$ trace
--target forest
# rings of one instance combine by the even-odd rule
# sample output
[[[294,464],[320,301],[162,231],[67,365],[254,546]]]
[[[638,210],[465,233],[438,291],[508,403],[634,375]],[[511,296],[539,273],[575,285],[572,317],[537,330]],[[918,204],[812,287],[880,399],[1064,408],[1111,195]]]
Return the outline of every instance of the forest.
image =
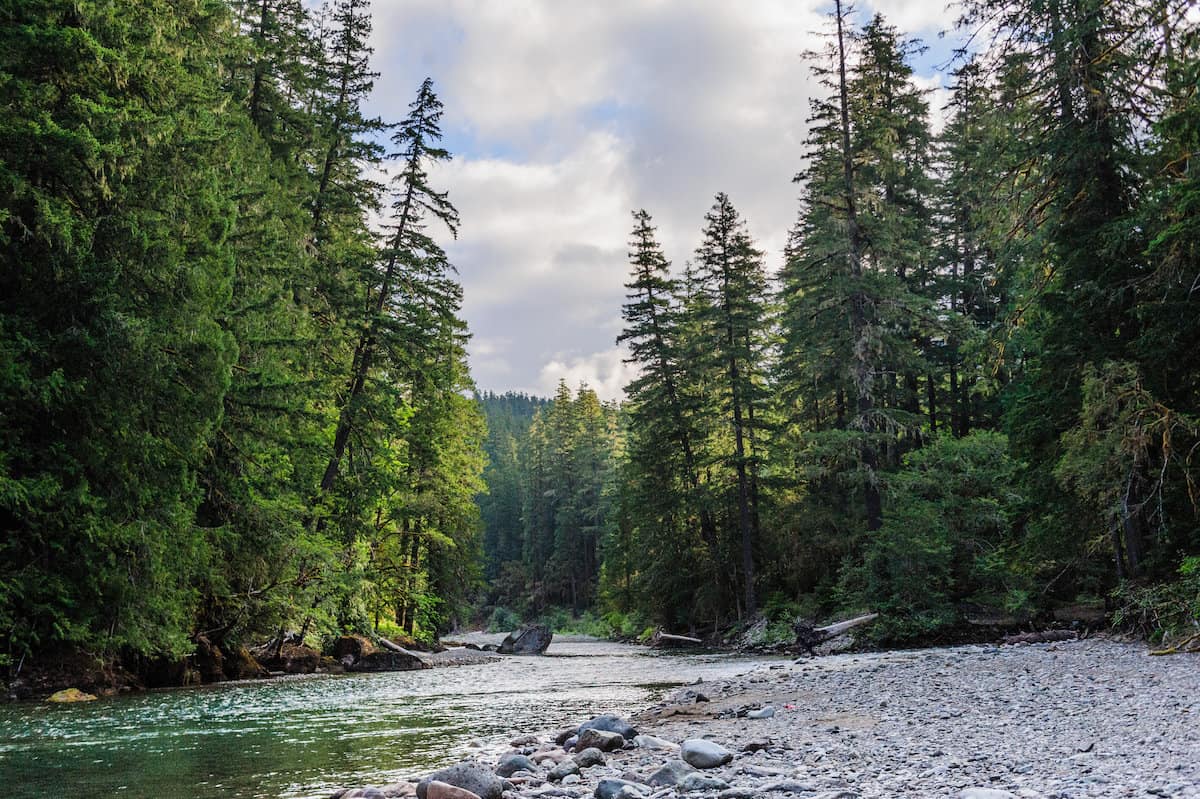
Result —
[[[290,634],[319,645],[344,632],[424,640],[475,622],[505,628],[534,617],[629,637],[657,627],[709,636],[765,619],[786,632],[792,620],[877,611],[876,644],[952,640],[979,617],[1045,621],[1066,607],[1099,608],[1113,624],[1155,639],[1182,635],[1200,625],[1200,183],[1190,163],[1200,145],[1200,35],[1184,0],[1149,0],[1120,6],[1100,0],[966,0],[959,29],[974,32],[955,59],[949,107],[936,110],[912,78],[919,45],[879,15],[863,20],[834,3],[821,49],[796,66],[819,79],[802,154],[778,168],[800,196],[781,271],[773,274],[732,197],[716,194],[685,264],[668,263],[651,212],[632,213],[621,343],[638,372],[619,403],[562,383],[552,398],[478,391],[468,370],[462,284],[444,248],[461,227],[454,201],[431,176],[447,160],[435,83],[423,81],[402,120],[373,119],[364,110],[374,85],[369,0],[338,0],[318,10],[298,0],[24,0],[0,5],[0,671],[72,651],[138,671],[211,645],[228,652]]]

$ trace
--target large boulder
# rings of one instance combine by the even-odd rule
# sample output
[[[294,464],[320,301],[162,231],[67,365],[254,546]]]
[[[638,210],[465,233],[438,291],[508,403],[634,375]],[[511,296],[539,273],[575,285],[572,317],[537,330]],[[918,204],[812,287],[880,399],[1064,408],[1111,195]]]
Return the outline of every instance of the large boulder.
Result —
[[[497,651],[501,654],[518,655],[537,655],[544,654],[551,642],[553,634],[547,625],[536,624],[523,626],[518,630],[509,633],[500,645]]]
[[[378,650],[353,661],[342,660],[347,670],[353,672],[371,672],[402,671],[426,669],[432,666],[412,652],[398,652],[387,650]]]
[[[627,741],[633,740],[637,735],[636,729],[625,720],[615,715],[605,713],[579,725],[575,732],[580,735],[585,731],[591,729],[620,734]]]
[[[477,795],[482,799],[500,799],[505,787],[505,782],[500,778],[487,766],[477,761],[463,761],[433,773],[418,783],[417,790],[418,799],[427,799],[427,793],[430,783],[437,781],[461,788]]]
[[[316,672],[321,662],[321,653],[311,647],[301,644],[285,644],[282,648],[278,659],[272,661],[269,667],[273,667],[290,674],[310,674]]]
[[[366,655],[374,654],[378,649],[369,639],[360,635],[345,635],[340,637],[334,642],[332,656],[340,661],[349,655],[355,662]]]
[[[695,768],[704,769],[715,768],[730,762],[734,757],[733,753],[718,744],[704,739],[689,739],[681,742],[681,759]]]

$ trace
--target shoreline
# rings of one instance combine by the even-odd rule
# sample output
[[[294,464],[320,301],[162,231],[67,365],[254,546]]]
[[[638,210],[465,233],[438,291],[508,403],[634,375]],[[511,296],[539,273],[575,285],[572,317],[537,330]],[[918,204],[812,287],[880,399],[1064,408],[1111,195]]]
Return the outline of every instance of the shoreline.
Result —
[[[1200,797],[1200,700],[1200,660],[1192,655],[1152,658],[1142,644],[1096,638],[1070,641],[999,646],[981,645],[850,654],[762,664],[731,680],[685,686],[629,719],[642,738],[603,756],[604,763],[577,768],[565,764],[581,756],[535,735],[514,737],[512,750],[500,758],[527,757],[535,768],[514,773],[496,794],[482,799],[619,799],[664,799],[677,793],[726,799],[799,796],[815,799],[882,799],[886,797],[954,797],[982,799],[1155,796],[1189,799]],[[690,739],[706,739],[729,752],[731,761],[709,770],[677,766],[685,785],[663,784],[662,767],[679,758],[677,744]],[[344,799],[414,796],[413,783],[399,783],[376,789],[359,788],[333,794]],[[423,799],[471,799],[431,793]]]

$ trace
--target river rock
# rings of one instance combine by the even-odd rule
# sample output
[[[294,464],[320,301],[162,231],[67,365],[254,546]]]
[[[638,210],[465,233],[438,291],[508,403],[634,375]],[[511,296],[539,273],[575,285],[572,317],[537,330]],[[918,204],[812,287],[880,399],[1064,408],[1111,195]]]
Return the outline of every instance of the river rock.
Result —
[[[675,786],[685,777],[696,772],[693,767],[684,761],[675,759],[669,761],[650,776],[648,782],[651,786],[662,787]]]
[[[53,703],[69,703],[93,701],[97,699],[96,695],[84,692],[76,688],[68,688],[56,692],[48,697],[46,701]]]
[[[407,651],[398,652],[389,650],[379,650],[372,653],[364,655],[353,662],[346,670],[354,672],[384,672],[417,670],[431,668],[430,664],[414,653]]]
[[[582,768],[588,768],[594,766],[606,764],[605,758],[601,750],[595,747],[589,747],[583,749],[573,756],[573,760]]]
[[[555,743],[559,746],[564,746],[570,738],[577,736],[578,728],[570,728],[559,731],[555,736]]]
[[[377,788],[371,787],[364,787],[349,790],[340,794],[335,794],[336,799],[388,799],[387,794]]]
[[[1010,792],[1003,790],[979,787],[963,789],[958,795],[959,799],[1017,799],[1016,795]]]
[[[715,768],[730,762],[733,758],[733,753],[721,746],[705,739],[689,739],[682,742],[681,747],[681,758],[690,765],[702,769]]]
[[[543,750],[535,752],[530,755],[530,759],[538,764],[543,765],[548,761],[553,764],[561,762],[570,756],[566,752],[559,750]]]
[[[550,770],[546,778],[552,782],[559,782],[565,777],[572,774],[579,774],[580,768],[578,764],[573,760],[567,760],[563,761]]]
[[[719,792],[718,799],[753,799],[758,795],[758,791],[753,788],[742,786],[736,786],[725,789]]]
[[[768,705],[763,708],[747,712],[747,718],[754,719],[767,719],[773,717],[775,714],[775,707]]]
[[[427,787],[434,781],[442,782],[472,792],[482,799],[500,799],[506,784],[488,767],[477,761],[463,761],[433,773],[417,784],[417,794],[420,799],[427,799]]]
[[[501,758],[495,770],[496,774],[503,778],[511,777],[515,772],[520,771],[535,772],[537,768],[536,764],[528,757],[522,754],[516,753],[511,753]]]
[[[697,772],[687,775],[677,783],[677,789],[682,792],[687,792],[717,790],[724,790],[730,787],[728,783],[724,780]]]
[[[670,741],[650,735],[644,734],[639,734],[634,739],[635,746],[652,751],[665,751],[676,752],[680,749],[679,745]]]
[[[334,642],[332,656],[339,660],[349,656],[355,661],[376,652],[378,648],[366,637],[359,635],[345,635],[340,637]]]
[[[481,799],[478,795],[473,792],[460,787],[439,781],[435,780],[430,782],[427,788],[426,795],[427,799]]]
[[[627,780],[612,778],[601,779],[594,791],[594,799],[626,799],[631,793],[633,797],[645,797],[643,787],[638,784]]]
[[[509,742],[509,745],[515,748],[519,748],[529,746],[537,746],[540,742],[540,738],[536,735],[528,734],[516,738]]]
[[[549,628],[545,625],[536,624],[523,626],[518,630],[509,633],[500,645],[497,651],[501,654],[534,655],[544,654],[551,642],[553,635]]]
[[[817,786],[813,784],[794,780],[779,780],[764,784],[759,787],[759,791],[766,792],[795,793],[812,793],[817,790]]]
[[[585,730],[594,729],[609,732],[617,733],[627,740],[633,740],[637,735],[636,729],[627,721],[615,715],[609,714],[603,714],[583,723],[577,728],[576,733],[581,735]]]
[[[624,748],[626,740],[621,734],[594,728],[581,730],[574,748],[581,751],[590,748],[594,748],[604,752],[609,752]]]

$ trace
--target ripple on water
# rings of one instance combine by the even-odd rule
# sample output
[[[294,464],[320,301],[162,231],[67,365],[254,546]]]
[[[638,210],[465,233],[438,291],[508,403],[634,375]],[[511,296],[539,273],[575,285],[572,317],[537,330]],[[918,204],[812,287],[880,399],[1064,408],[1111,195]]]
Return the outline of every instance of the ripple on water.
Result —
[[[629,713],[652,702],[667,689],[699,679],[721,679],[748,669],[748,659],[732,656],[653,653],[641,648],[596,642],[554,644],[551,657],[508,658],[494,663],[410,672],[296,678],[144,693],[67,706],[28,704],[0,707],[0,772],[6,776],[6,795],[19,799],[71,793],[94,795],[116,794],[133,799],[178,795],[183,788],[194,799],[324,796],[338,786],[405,779],[467,755],[496,752],[514,732],[547,732],[599,712]],[[483,751],[467,744],[482,741]]]

